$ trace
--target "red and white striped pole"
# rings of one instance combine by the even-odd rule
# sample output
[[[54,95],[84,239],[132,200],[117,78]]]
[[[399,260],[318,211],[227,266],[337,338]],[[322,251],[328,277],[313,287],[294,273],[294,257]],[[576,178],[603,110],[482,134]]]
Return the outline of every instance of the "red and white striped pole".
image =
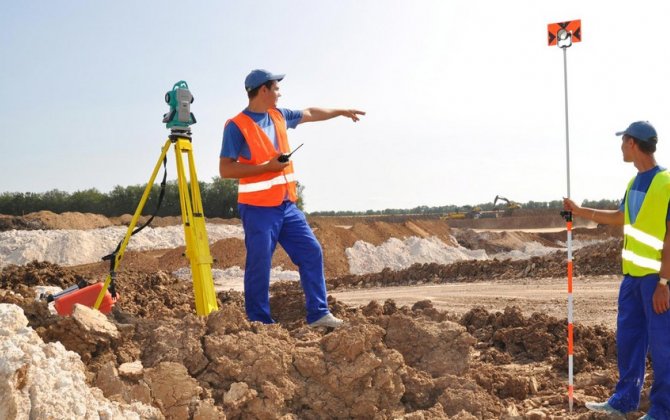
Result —
[[[572,212],[564,212],[564,218],[566,219],[567,241],[567,270],[568,292],[568,369],[568,389],[569,409],[571,413],[573,409],[573,395],[574,391],[573,372],[573,305],[573,272],[572,249]]]
[[[568,98],[567,69],[567,48],[571,46],[573,42],[581,42],[581,20],[575,20],[551,24],[548,25],[548,41],[549,45],[556,45],[563,50],[564,66],[565,117],[566,149],[567,198],[570,198],[570,164],[569,141]],[[572,212],[568,211],[562,211],[561,214],[566,221],[567,241],[567,269],[568,291],[568,387],[569,410],[571,414],[573,410],[574,385],[573,358],[574,341],[573,340],[573,272],[572,249]]]

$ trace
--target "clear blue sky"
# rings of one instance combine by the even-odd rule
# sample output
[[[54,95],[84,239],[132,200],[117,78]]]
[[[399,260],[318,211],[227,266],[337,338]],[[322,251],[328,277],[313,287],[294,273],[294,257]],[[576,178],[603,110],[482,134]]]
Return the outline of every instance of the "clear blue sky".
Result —
[[[670,3],[662,1],[415,1],[364,0],[312,1],[135,1],[95,2],[89,1],[8,1],[0,15],[0,62],[1,192],[98,189],[107,192],[115,186],[146,183],[168,133],[160,119],[167,109],[162,96],[177,80],[186,80],[196,100],[191,107],[199,122],[193,126],[195,155],[199,179],[208,181],[217,174],[223,123],[247,105],[242,80],[253,67],[288,74],[281,84],[280,106],[297,110],[311,106],[360,108],[368,113],[358,124],[342,119],[303,125],[289,133],[292,145],[306,144],[294,157],[298,177],[305,186],[306,210],[360,210],[489,202],[498,194],[519,202],[555,200],[566,194],[565,147],[562,52],[546,45],[546,24],[582,18],[583,40],[568,50],[572,193],[574,199],[620,198],[635,168],[622,162],[616,132],[639,118],[651,121],[659,132],[658,162],[670,166],[670,89],[666,32]],[[175,175],[171,154],[170,175]]]

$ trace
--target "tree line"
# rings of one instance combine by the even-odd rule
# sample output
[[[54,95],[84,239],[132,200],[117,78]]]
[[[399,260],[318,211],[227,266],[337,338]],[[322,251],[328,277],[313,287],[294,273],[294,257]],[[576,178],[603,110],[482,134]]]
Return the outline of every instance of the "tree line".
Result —
[[[0,194],[0,214],[19,216],[33,212],[47,210],[57,213],[70,212],[93,213],[111,217],[134,213],[145,190],[146,184],[129,186],[117,186],[105,194],[94,188],[69,193],[57,189],[41,193],[4,192]],[[216,177],[210,182],[199,182],[204,213],[208,217],[235,218],[239,216],[237,206],[237,181]],[[313,215],[334,216],[392,215],[414,214],[419,215],[439,215],[454,212],[467,212],[477,208],[485,211],[494,209],[494,202],[471,205],[418,206],[413,208],[358,211],[321,211],[309,213]],[[157,213],[158,216],[176,216],[181,214],[179,193],[176,181],[168,181],[165,187],[165,194],[160,208]],[[155,213],[161,187],[158,183],[152,186],[148,200],[143,209],[143,216]],[[521,204],[521,208],[534,209],[562,209],[561,199],[547,202],[530,201]],[[616,209],[619,205],[619,200],[583,200],[582,206],[601,209]],[[301,209],[304,203],[303,196],[304,187],[298,184],[298,205]]]
[[[147,184],[128,186],[116,186],[110,192],[104,193],[94,188],[78,191],[71,193],[55,189],[42,193],[3,192],[0,196],[0,214],[13,215],[22,215],[33,212],[47,210],[57,213],[74,212],[93,213],[111,217],[135,213]],[[232,218],[238,216],[237,205],[237,181],[217,178],[210,182],[199,181],[199,186],[203,207],[204,214],[208,217]],[[166,182],[164,196],[160,208],[157,213],[158,216],[175,216],[181,214],[181,208],[177,180]],[[161,188],[160,184],[154,184],[141,214],[148,215],[155,213]]]
[[[456,212],[469,212],[475,209],[486,211],[497,209],[505,209],[504,204],[496,206],[492,202],[472,205],[419,206],[407,209],[391,209],[377,210],[355,211],[323,211],[311,212],[310,215],[325,216],[352,216],[375,215],[441,215]],[[563,208],[563,204],[562,200],[555,200],[546,202],[530,201],[526,203],[519,203],[521,208],[530,209],[554,209],[558,210]],[[581,205],[589,208],[606,209],[617,209],[619,206],[619,200],[614,200],[602,199],[600,200],[584,200]]]

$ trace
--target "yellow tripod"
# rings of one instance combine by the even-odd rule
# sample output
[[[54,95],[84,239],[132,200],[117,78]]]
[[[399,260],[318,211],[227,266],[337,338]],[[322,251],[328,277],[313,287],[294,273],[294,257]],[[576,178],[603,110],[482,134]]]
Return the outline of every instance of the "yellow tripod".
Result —
[[[206,316],[218,309],[211,269],[212,259],[210,252],[201,198],[192,151],[191,134],[189,127],[172,127],[171,135],[164,145],[160,156],[138,206],[128,227],[125,237],[115,252],[111,256],[111,270],[95,303],[94,308],[98,310],[110,285],[115,280],[116,269],[123,257],[126,248],[149,196],[162,162],[164,162],[170,146],[174,144],[182,219],[185,232],[186,254],[190,261],[192,273],[196,312],[198,316]],[[183,153],[187,155],[190,184],[185,175]]]

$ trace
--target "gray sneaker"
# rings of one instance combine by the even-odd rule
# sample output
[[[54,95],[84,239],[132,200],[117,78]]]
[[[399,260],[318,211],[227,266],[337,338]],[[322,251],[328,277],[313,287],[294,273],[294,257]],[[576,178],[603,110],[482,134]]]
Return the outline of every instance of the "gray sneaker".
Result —
[[[585,407],[589,410],[596,412],[609,414],[615,418],[625,418],[624,414],[614,408],[607,402],[600,402],[602,403],[594,402],[586,402]]]
[[[336,328],[342,326],[345,322],[342,320],[337,318],[330,313],[328,313],[316,321],[315,321],[307,325],[312,328],[323,327],[327,327]]]

